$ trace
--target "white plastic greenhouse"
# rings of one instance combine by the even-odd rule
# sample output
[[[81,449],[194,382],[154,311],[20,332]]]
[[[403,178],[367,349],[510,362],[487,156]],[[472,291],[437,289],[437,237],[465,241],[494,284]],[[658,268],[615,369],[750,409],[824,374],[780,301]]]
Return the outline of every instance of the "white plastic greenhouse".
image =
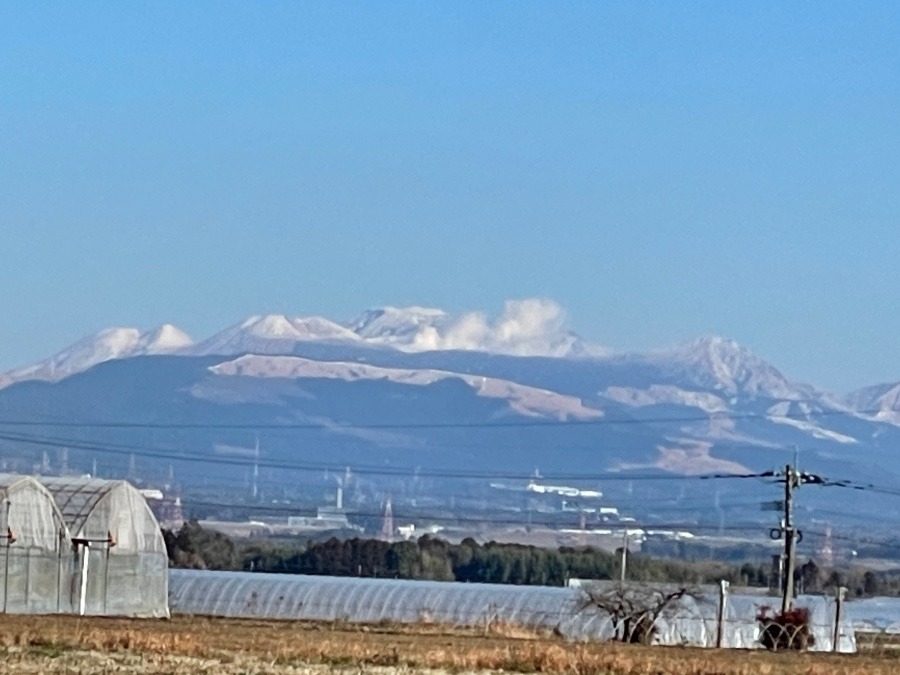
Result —
[[[497,622],[553,630],[572,640],[614,640],[618,629],[609,614],[586,602],[587,597],[583,589],[361,578],[183,570],[170,570],[170,603],[173,612],[184,614],[272,619],[339,620],[364,623],[389,622],[417,622],[444,623],[459,626],[477,626]],[[657,619],[655,643],[716,646],[718,597],[684,597],[675,611]],[[777,602],[770,597],[730,595],[726,609],[722,647],[759,648],[760,627],[756,618],[762,605]],[[834,600],[817,596],[801,596],[796,603],[810,610],[815,649],[831,651],[833,639]],[[856,651],[853,630],[849,622],[841,621],[839,651]]]
[[[63,567],[64,588],[61,609],[87,615],[107,615],[149,617],[168,617],[168,561],[165,545],[158,522],[141,494],[127,482],[87,478],[40,478],[42,482],[52,496],[68,530],[69,544]]]
[[[68,531],[51,494],[34,478],[18,475],[0,474],[0,512],[4,553],[0,591],[2,595],[2,611],[13,613],[52,613],[65,610],[61,604],[64,582],[63,565],[69,548]]]

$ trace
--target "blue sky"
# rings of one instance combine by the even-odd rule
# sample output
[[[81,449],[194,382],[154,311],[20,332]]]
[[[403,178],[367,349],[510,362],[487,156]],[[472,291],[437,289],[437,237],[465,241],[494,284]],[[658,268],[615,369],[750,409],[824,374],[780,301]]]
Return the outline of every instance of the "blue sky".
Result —
[[[617,349],[660,346],[708,333],[734,337],[793,377],[837,390],[900,378],[900,235],[896,229],[900,207],[900,7],[893,3],[626,3],[154,3],[138,5],[1,5],[0,21],[0,370],[38,359],[103,326],[175,323],[199,339],[251,313],[281,312],[349,319],[369,306],[417,304],[498,312],[505,298],[551,297],[567,308],[571,326],[587,338]]]

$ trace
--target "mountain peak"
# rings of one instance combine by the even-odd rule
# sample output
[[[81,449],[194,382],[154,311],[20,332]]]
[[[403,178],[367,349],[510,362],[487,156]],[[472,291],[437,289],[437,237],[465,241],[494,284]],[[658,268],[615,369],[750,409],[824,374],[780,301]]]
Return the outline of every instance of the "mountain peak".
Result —
[[[492,318],[481,312],[470,312],[453,316],[442,310],[417,306],[401,308],[388,306],[367,310],[347,326],[370,344],[389,346],[406,352],[451,351],[474,351],[522,356],[575,357],[601,356],[607,353],[604,349],[587,343],[565,327],[565,311],[552,300],[536,298],[506,301],[499,317]]]
[[[356,342],[360,338],[350,330],[325,318],[316,316],[291,318],[283,314],[252,315],[243,321],[228,328],[187,350],[191,355],[234,355],[248,353],[268,355],[291,354],[296,343],[314,341],[337,342]]]
[[[107,328],[85,337],[54,355],[35,364],[0,374],[0,388],[25,380],[37,380],[55,382],[107,361],[141,355],[173,353],[191,344],[190,338],[181,330],[170,324],[165,324],[156,329],[144,332],[132,327],[117,327]]]
[[[389,306],[368,309],[346,326],[362,338],[379,340],[390,343],[395,342],[409,342],[424,328],[433,327],[448,320],[449,316],[443,310],[418,306],[412,306],[401,308]]]
[[[240,324],[240,328],[245,332],[259,337],[281,339],[290,339],[296,337],[296,329],[286,315],[282,314],[272,314],[268,315],[257,315],[251,316],[246,319]]]
[[[793,399],[808,395],[807,388],[790,383],[781,372],[749,349],[732,339],[714,335],[709,335],[651,353],[653,358],[658,361],[667,362],[689,373],[697,385],[733,396],[741,394],[753,397],[762,396],[776,398]]]
[[[192,345],[193,341],[188,334],[171,324],[166,323],[141,335],[139,341],[139,350],[144,354],[161,354],[174,352]]]
[[[735,340],[731,338],[713,334],[706,334],[680,344],[675,347],[687,350],[729,352],[735,352],[752,353],[748,349]]]

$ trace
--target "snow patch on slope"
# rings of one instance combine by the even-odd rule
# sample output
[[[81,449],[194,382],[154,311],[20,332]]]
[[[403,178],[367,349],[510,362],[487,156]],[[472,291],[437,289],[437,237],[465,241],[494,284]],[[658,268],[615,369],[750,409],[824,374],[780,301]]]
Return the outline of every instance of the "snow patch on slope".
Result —
[[[790,416],[791,402],[784,401],[769,407],[767,419],[775,423],[791,426],[807,433],[820,440],[829,440],[844,444],[855,444],[859,441],[852,437],[822,427],[808,420],[800,419],[795,416]],[[807,416],[815,412],[808,404],[800,403],[799,408],[801,413]]]
[[[576,420],[595,419],[603,417],[602,411],[586,407],[578,398],[561,394],[500,379],[429,369],[412,370],[380,367],[348,362],[323,362],[299,357],[246,355],[208,368],[216,375],[290,379],[315,378],[336,379],[347,381],[370,380],[385,380],[400,384],[416,386],[426,386],[445,379],[460,379],[472,388],[478,396],[507,400],[511,409],[525,416],[552,418],[558,420]]]
[[[603,391],[601,395],[611,400],[633,407],[642,407],[665,404],[680,405],[696,408],[710,414],[728,411],[728,405],[723,399],[709,392],[687,391],[674,386],[664,385],[652,385],[646,389],[612,386]]]

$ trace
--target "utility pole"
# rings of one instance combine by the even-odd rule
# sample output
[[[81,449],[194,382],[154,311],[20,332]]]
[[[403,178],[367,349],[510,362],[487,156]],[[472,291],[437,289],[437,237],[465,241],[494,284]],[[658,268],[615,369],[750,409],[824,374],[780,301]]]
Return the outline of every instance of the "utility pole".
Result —
[[[796,546],[802,539],[802,532],[795,527],[793,519],[793,493],[796,488],[806,484],[824,484],[825,480],[821,476],[799,471],[795,464],[787,464],[783,472],[772,472],[768,474],[779,478],[784,484],[784,497],[782,506],[783,514],[781,526],[770,531],[771,539],[784,539],[784,570],[782,584],[782,614],[791,608],[794,597],[794,574],[796,566]]]
[[[785,467],[784,483],[785,487],[784,508],[784,523],[783,527],[785,555],[785,580],[783,589],[782,614],[791,608],[793,600],[796,544],[796,534],[793,524],[793,488],[799,486],[799,475],[795,468],[790,464]]]
[[[624,584],[626,579],[626,572],[628,549],[628,536],[627,525],[623,531],[623,542],[621,552],[620,583]]]

